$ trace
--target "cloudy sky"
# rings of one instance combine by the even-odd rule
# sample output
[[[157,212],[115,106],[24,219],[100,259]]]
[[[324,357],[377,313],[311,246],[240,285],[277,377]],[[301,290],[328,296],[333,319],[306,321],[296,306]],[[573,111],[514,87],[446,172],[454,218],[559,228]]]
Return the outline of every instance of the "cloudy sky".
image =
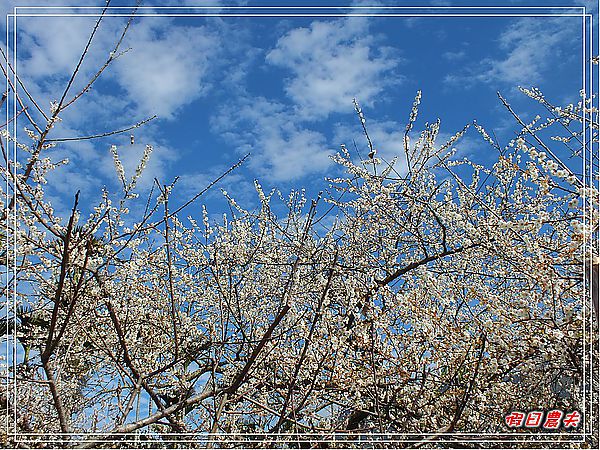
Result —
[[[558,104],[576,102],[582,85],[582,17],[558,16],[562,13],[580,14],[580,10],[510,9],[515,6],[535,6],[535,1],[478,1],[482,6],[503,5],[507,8],[494,10],[461,10],[469,17],[439,17],[439,13],[460,13],[458,9],[433,9],[431,5],[462,6],[460,1],[421,2],[423,10],[345,9],[312,10],[140,9],[120,48],[129,50],[109,66],[92,90],[62,114],[62,121],[53,132],[55,138],[82,136],[123,128],[153,115],[159,118],[134,131],[135,143],[131,145],[129,134],[59,146],[48,153],[55,159],[68,157],[71,163],[58,171],[52,194],[57,200],[79,189],[91,205],[102,186],[119,189],[109,146],[117,144],[128,175],[132,174],[146,143],[156,148],[140,187],[147,190],[155,177],[167,184],[179,175],[177,192],[184,200],[248,152],[252,154],[245,166],[219,184],[243,203],[254,203],[253,180],[258,178],[265,188],[278,187],[283,192],[303,187],[312,192],[328,187],[323,178],[340,173],[328,158],[344,144],[363,158],[369,152],[351,102],[355,97],[363,108],[372,140],[380,155],[389,160],[398,155],[402,171],[402,136],[416,91],[423,90],[422,105],[416,130],[440,118],[442,141],[475,119],[506,145],[517,128],[496,97],[499,90],[526,119],[538,112],[535,105],[516,90],[517,85],[539,87]],[[15,30],[11,19],[7,30],[17,39],[17,72],[46,111],[60,97],[94,24],[99,9],[19,9]],[[72,90],[75,94],[107,59],[126,22],[129,9],[109,9]],[[457,146],[462,154],[486,163],[492,159],[491,150],[472,129]],[[144,6],[202,5],[241,6],[271,5],[275,2],[223,2],[146,0]],[[9,1],[0,6],[7,15],[14,6],[103,5],[104,1]],[[283,17],[233,17],[231,13],[244,14],[261,12],[288,14]],[[218,213],[220,192],[217,188],[204,199]],[[306,17],[314,13],[361,14],[369,17]],[[572,2],[596,12],[596,0]],[[353,6],[399,4],[391,2],[353,2]],[[539,17],[502,17],[498,14],[544,14]],[[565,5],[571,2],[546,0],[537,5]],[[381,13],[409,14],[413,17],[385,17]],[[348,5],[348,1],[325,3],[329,5]],[[113,1],[115,7],[133,2]],[[17,130],[24,137],[22,119]],[[181,17],[165,16],[177,12]]]

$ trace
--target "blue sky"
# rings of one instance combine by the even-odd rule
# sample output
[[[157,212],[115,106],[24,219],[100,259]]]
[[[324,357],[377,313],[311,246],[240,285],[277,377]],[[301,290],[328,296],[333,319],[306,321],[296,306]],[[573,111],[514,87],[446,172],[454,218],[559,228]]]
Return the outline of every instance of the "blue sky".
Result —
[[[259,179],[264,188],[278,187],[284,194],[293,188],[305,188],[312,194],[328,186],[323,178],[341,173],[328,158],[344,144],[353,150],[353,139],[364,158],[368,152],[351,100],[356,97],[363,108],[369,132],[380,155],[389,160],[397,154],[402,169],[402,137],[416,90],[424,92],[416,132],[426,123],[441,118],[440,144],[475,118],[505,145],[518,129],[495,95],[499,90],[526,119],[540,110],[515,88],[538,86],[557,104],[576,102],[581,85],[582,47],[581,18],[571,17],[267,17],[136,17],[122,47],[132,49],[112,64],[91,92],[62,115],[62,121],[54,131],[54,138],[88,135],[125,127],[155,114],[159,118],[134,132],[135,144],[131,146],[129,134],[56,147],[47,154],[56,159],[68,157],[71,163],[57,171],[49,192],[59,206],[79,188],[88,205],[97,201],[102,185],[114,192],[119,188],[109,148],[117,144],[128,175],[132,174],[146,143],[156,148],[139,189],[147,190],[155,177],[167,184],[179,175],[176,192],[180,201],[194,194],[243,155],[252,153],[246,164],[219,184],[244,206],[257,204],[252,180]],[[94,17],[19,17],[17,21],[17,71],[44,108],[59,96],[94,24]],[[123,17],[106,17],[75,87],[82,87],[108,55],[124,24]],[[456,146],[461,154],[487,165],[496,156],[473,129]],[[514,1],[478,2],[480,6],[584,5],[595,13],[597,2]],[[192,2],[149,0],[144,5],[279,5],[273,2]],[[202,199],[216,216],[225,209],[218,187]],[[73,2],[39,1],[8,1],[4,13],[15,5],[54,6]],[[474,2],[414,2],[410,5],[463,6]],[[102,5],[103,1],[78,1],[76,5]],[[17,128],[23,138],[24,119],[20,121]],[[325,2],[321,5],[342,5],[346,2]],[[132,2],[114,1],[113,6],[126,5]],[[354,2],[355,7],[377,3]],[[397,5],[401,2],[380,2],[385,5]],[[297,6],[316,2],[294,2]]]

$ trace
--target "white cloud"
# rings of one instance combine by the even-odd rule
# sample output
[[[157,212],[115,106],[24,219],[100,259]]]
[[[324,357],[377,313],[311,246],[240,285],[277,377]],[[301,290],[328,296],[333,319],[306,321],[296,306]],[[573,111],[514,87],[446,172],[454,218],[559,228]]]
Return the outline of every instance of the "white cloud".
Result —
[[[443,53],[442,56],[445,59],[452,62],[464,59],[467,55],[466,51],[464,50],[460,50],[456,51],[448,51]]]
[[[163,17],[150,21],[144,21],[132,30],[127,43],[133,49],[115,64],[116,80],[126,91],[129,97],[138,107],[139,111],[146,115],[157,114],[163,118],[173,118],[178,109],[199,98],[206,88],[204,78],[209,67],[208,59],[218,47],[218,38],[205,27],[188,27],[178,26],[165,29]]]
[[[446,76],[445,81],[449,83],[471,83],[476,82],[495,83],[500,82],[512,85],[529,84],[539,84],[548,71],[567,56],[570,47],[579,42],[581,35],[577,31],[576,23],[568,18],[548,18],[544,17],[521,19],[515,22],[499,35],[497,40],[499,53],[504,55],[500,57],[487,57],[468,66],[464,72]]]
[[[390,71],[398,66],[399,59],[391,54],[390,48],[376,47],[373,37],[368,35],[368,26],[365,20],[352,18],[330,22],[315,21],[309,27],[295,28],[279,39],[275,48],[268,53],[266,59],[270,63],[290,71],[291,77],[286,79],[285,90],[287,94],[296,104],[299,116],[305,119],[318,119],[326,116],[333,112],[347,112],[353,97],[358,98],[364,105],[372,105],[378,95],[389,85],[401,80],[401,76]]]
[[[113,80],[122,90],[119,95],[127,102],[128,114],[140,116],[157,114],[163,118],[172,119],[178,110],[201,96],[207,89],[207,77],[214,75],[209,69],[212,62],[208,60],[215,55],[220,46],[217,32],[210,31],[208,26],[185,27],[175,23],[174,19],[165,17],[139,17],[134,20],[120,49],[132,49],[113,62],[101,77],[106,80]],[[71,73],[74,69],[96,21],[96,17],[24,17],[19,19],[18,33],[19,39],[18,70],[23,80],[28,82],[36,98],[44,98],[44,108],[49,100],[59,97]],[[123,29],[127,18],[104,17],[72,90],[72,96],[82,88],[107,59]],[[99,93],[97,84],[93,92]]]
[[[259,140],[256,145],[260,152],[259,159],[255,159],[256,165],[260,171],[274,181],[285,181],[298,179],[310,173],[321,172],[331,163],[327,156],[331,153],[327,148],[324,136],[317,132],[306,129],[292,129],[291,131],[282,133],[280,129],[274,128],[269,128],[266,135]]]
[[[59,75],[64,78],[73,71],[93,27],[96,19],[87,17],[25,17],[19,18],[17,30],[20,41],[17,52],[18,70],[29,77],[39,79]]]
[[[240,88],[238,99],[220,110],[218,116],[213,118],[211,124],[224,141],[234,145],[239,153],[252,152],[248,166],[262,178],[278,183],[296,180],[312,175],[323,175],[331,166],[330,155],[334,152],[331,143],[323,133],[314,129],[315,120],[325,118],[334,113],[352,113],[352,98],[358,98],[362,105],[373,105],[382,91],[400,79],[399,75],[392,76],[392,71],[400,61],[392,56],[388,48],[376,47],[376,39],[368,32],[369,20],[364,18],[349,18],[332,22],[315,21],[305,28],[296,28],[283,35],[265,58],[268,63],[288,70],[291,76],[283,81],[288,101],[254,97]]]
[[[330,160],[328,156],[331,152],[327,147],[326,139],[321,133],[301,127],[301,122],[283,104],[260,97],[255,99],[240,99],[239,104],[228,108],[223,108],[220,113],[212,122],[213,126],[229,144],[235,145],[240,153],[251,152],[252,157],[248,165],[270,181],[288,181],[298,179],[310,174],[321,173],[329,166]]]

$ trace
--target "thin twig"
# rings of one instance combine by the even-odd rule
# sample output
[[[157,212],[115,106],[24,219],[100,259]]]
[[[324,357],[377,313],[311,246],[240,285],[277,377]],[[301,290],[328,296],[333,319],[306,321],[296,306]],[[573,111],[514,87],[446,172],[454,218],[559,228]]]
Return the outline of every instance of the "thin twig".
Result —
[[[100,24],[110,4],[111,0],[106,0],[106,4],[103,9],[98,18],[94,26],[86,44],[78,62],[74,70],[73,71],[65,89],[59,101],[55,112],[52,117],[53,120],[61,110],[66,97],[70,89],[73,84],[76,77],[87,54],[96,34]],[[71,101],[69,104],[73,102]]]
[[[582,182],[578,177],[574,176],[573,172],[563,163],[561,159],[556,156],[552,151],[539,137],[536,133],[532,131],[529,127],[514,111],[508,103],[502,96],[498,90],[497,95],[503,104],[515,119],[523,128],[527,133],[531,135],[546,152],[565,170],[572,176],[576,179],[577,183],[581,186],[583,186]]]
[[[49,118],[31,95],[21,79],[16,73],[14,69],[8,60],[5,53],[1,47],[0,52],[3,58],[6,62],[8,67],[11,71],[17,82],[21,88],[25,93],[27,97],[41,114],[44,118],[46,122],[50,119]],[[7,80],[9,79],[8,75],[4,69],[2,68]],[[16,92],[13,87],[14,92]],[[11,85],[12,88],[12,82]]]
[[[234,170],[241,166],[250,155],[250,153],[248,153],[236,163],[227,170],[221,175],[210,183],[207,186],[185,203],[169,214],[168,219],[178,214],[182,210],[188,206],[196,200],[206,192],[212,187],[224,178],[230,173]],[[157,226],[160,222],[153,224],[153,226]]]
[[[157,118],[157,114],[152,116],[126,128],[121,129],[103,133],[85,136],[73,137],[65,138],[47,139],[46,141],[47,143],[54,142],[79,141],[95,139],[102,138],[114,135],[123,133],[139,127]]]

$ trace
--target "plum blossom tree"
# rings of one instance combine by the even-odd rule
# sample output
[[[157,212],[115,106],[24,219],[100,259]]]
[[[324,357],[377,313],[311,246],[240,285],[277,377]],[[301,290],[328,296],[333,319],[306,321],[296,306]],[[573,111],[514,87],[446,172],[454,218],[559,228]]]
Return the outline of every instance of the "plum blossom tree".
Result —
[[[71,81],[60,101],[47,113],[21,88],[15,96],[30,127],[29,142],[16,141],[3,125],[3,251],[9,264],[3,293],[8,298],[2,329],[14,352],[5,365],[0,412],[8,425],[3,438],[6,445],[79,447],[136,446],[264,447],[286,445],[299,448],[360,446],[370,439],[382,446],[424,446],[451,441],[466,446],[486,445],[469,441],[487,433],[518,435],[505,427],[504,417],[509,410],[557,409],[584,412],[583,428],[594,426],[584,403],[599,381],[590,375],[591,351],[597,348],[597,328],[590,296],[590,277],[597,257],[598,217],[597,161],[590,157],[591,145],[598,142],[598,112],[586,95],[576,106],[555,107],[535,88],[521,90],[548,110],[548,118],[525,123],[501,95],[500,99],[521,129],[503,148],[476,122],[455,134],[447,143],[438,143],[439,121],[427,125],[412,143],[421,95],[416,97],[405,132],[404,149],[398,160],[384,161],[373,148],[363,110],[354,102],[369,148],[369,159],[355,161],[344,145],[333,158],[345,174],[328,180],[328,192],[310,200],[301,189],[286,196],[255,184],[260,209],[248,210],[223,191],[231,210],[216,224],[205,209],[200,218],[182,217],[185,206],[173,201],[174,184],[156,184],[146,201],[140,200],[135,190],[153,149],[148,145],[134,174],[126,174],[116,146],[109,147],[122,188],[117,192],[104,191],[89,217],[81,217],[81,193],[71,195],[70,213],[61,218],[47,197],[46,176],[68,161],[54,161],[44,154],[53,145],[52,131],[62,112],[84,93],[70,94]],[[457,157],[456,145],[471,125],[498,156],[492,165]],[[584,173],[576,173],[559,158],[566,150],[585,161]],[[5,58],[2,68],[12,91],[19,82]],[[14,159],[8,151],[8,143],[16,145],[27,160]],[[518,436],[535,444],[537,430],[526,430]],[[142,204],[142,218],[133,218],[129,211],[135,204]],[[570,436],[556,435],[554,446]],[[38,111],[41,123],[29,111]]]

